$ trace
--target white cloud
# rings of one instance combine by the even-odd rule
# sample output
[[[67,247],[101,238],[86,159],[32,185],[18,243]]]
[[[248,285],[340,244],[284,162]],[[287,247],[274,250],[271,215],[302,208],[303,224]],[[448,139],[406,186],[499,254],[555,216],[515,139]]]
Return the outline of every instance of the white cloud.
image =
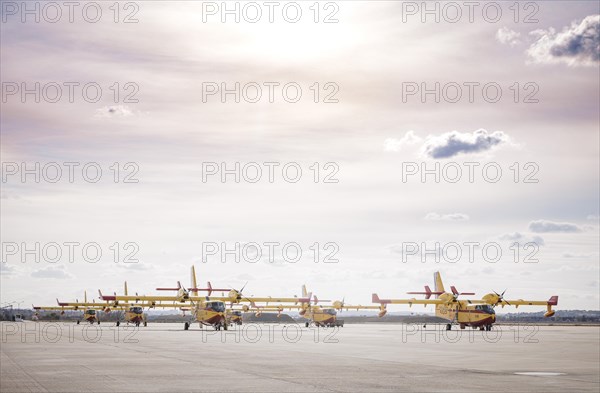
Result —
[[[598,221],[600,220],[600,216],[596,214],[597,215],[589,215],[585,218],[588,220],[594,221]]]
[[[17,274],[17,269],[13,266],[11,266],[4,262],[0,263],[0,275],[9,276],[13,276]]]
[[[393,138],[387,138],[384,142],[384,151],[400,151],[403,146],[410,145],[414,145],[422,141],[422,138],[418,136],[412,130],[408,130],[403,137],[399,139]]]
[[[563,259],[564,258],[570,258],[568,259],[575,258],[587,258],[596,257],[597,255],[598,254],[590,253],[578,253],[566,252],[562,254]]]
[[[424,218],[425,220],[434,221],[468,221],[470,218],[467,214],[461,213],[439,214],[435,212],[429,212]]]
[[[503,27],[498,30],[496,34],[496,38],[499,42],[503,44],[507,44],[511,46],[514,46],[520,43],[521,41],[520,39],[521,33],[517,32],[506,27]]]
[[[530,34],[539,38],[532,44],[527,51],[527,53],[533,63],[565,63],[571,66],[597,66],[600,59],[600,15],[590,15],[583,19],[580,23],[574,22],[569,27],[565,27],[562,32],[556,33],[555,29],[551,28],[547,30],[534,30]]]
[[[490,133],[482,128],[471,133],[467,132],[463,133],[456,131],[449,132],[436,136],[428,136],[422,148],[422,152],[425,156],[436,159],[450,158],[460,154],[464,154],[479,153],[488,151],[500,145],[505,144],[510,142],[510,137],[501,131],[495,131]]]
[[[31,277],[38,278],[64,279],[68,279],[73,278],[73,275],[68,272],[64,266],[49,266],[49,267],[37,270],[31,273]]]
[[[117,264],[117,267],[125,270],[146,271],[153,270],[154,266],[149,264],[139,263],[123,263],[121,264]]]
[[[575,224],[563,222],[556,222],[544,220],[539,220],[530,222],[529,227],[530,231],[537,233],[551,233],[555,232],[562,233],[573,233],[582,232],[582,228]]]
[[[545,241],[541,236],[535,235],[532,236],[520,233],[521,232],[516,232],[512,233],[508,233],[500,236],[498,239],[511,242],[517,242],[521,244],[531,243],[535,243],[541,246],[545,245]]]

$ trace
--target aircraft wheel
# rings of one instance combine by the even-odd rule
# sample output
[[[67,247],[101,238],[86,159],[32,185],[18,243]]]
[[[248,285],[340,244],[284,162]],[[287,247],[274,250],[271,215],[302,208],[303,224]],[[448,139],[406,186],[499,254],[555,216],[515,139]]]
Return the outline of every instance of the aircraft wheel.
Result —
[[[147,321],[143,321],[145,322],[143,324],[145,328],[147,325]]]
[[[223,327],[224,330],[228,330],[228,325],[226,324],[224,324]]]
[[[190,325],[188,322],[185,322],[184,326],[184,330],[188,330]]]
[[[451,324],[447,324],[446,326],[446,330],[449,330],[447,331],[451,330]]]
[[[77,323],[78,326],[80,323],[80,321],[78,319],[76,323]]]
[[[98,326],[100,323],[99,319],[97,322]]]
[[[117,327],[121,326],[120,325],[120,321],[117,321],[116,324]]]
[[[309,326],[309,322],[306,322],[305,325],[306,328],[310,327]]]
[[[138,327],[139,327],[140,323],[138,322],[136,322],[135,326]]]

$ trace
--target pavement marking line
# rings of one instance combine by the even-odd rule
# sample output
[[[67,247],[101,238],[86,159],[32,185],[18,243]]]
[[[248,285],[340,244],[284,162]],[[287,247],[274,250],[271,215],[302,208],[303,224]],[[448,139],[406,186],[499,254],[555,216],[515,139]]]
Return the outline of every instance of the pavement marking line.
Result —
[[[48,390],[42,386],[39,382],[24,370],[19,364],[12,360],[8,354],[3,349],[0,352],[0,361],[1,367],[0,372],[1,376],[0,381],[0,390],[8,392],[15,391],[40,392],[48,392]]]

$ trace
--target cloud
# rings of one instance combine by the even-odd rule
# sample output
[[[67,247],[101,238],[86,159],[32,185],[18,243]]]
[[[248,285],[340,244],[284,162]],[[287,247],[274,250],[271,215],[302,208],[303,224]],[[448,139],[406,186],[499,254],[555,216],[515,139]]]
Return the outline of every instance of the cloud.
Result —
[[[551,233],[555,232],[562,233],[573,233],[582,232],[582,228],[575,224],[569,223],[562,223],[543,220],[539,220],[530,222],[529,227],[530,231],[537,233]]]
[[[149,271],[154,269],[154,266],[149,264],[137,263],[125,263],[121,264],[117,264],[117,267],[126,270],[145,271]]]
[[[434,221],[468,221],[470,218],[467,214],[461,213],[439,214],[435,212],[429,212],[424,218],[425,220]]]
[[[596,257],[597,255],[598,254],[590,253],[578,253],[566,252],[562,254],[563,259],[564,258],[570,258],[568,259],[575,258],[587,258]]]
[[[513,243],[516,242],[520,244],[535,243],[540,246],[545,245],[545,241],[542,237],[537,235],[531,236],[523,234],[519,232],[512,233],[508,233],[503,235],[498,238],[501,240],[508,241]]]
[[[463,133],[456,131],[449,132],[436,136],[428,136],[422,148],[423,154],[431,158],[437,159],[450,158],[460,154],[481,153],[492,149],[497,146],[510,142],[510,137],[501,131],[497,131],[490,133],[482,128],[471,133],[467,132]]]
[[[11,266],[4,262],[0,263],[0,275],[7,276],[13,276],[17,274],[17,269],[13,266]]]
[[[38,278],[64,279],[68,279],[73,278],[73,275],[68,272],[64,266],[49,266],[49,267],[32,272],[31,277]]]
[[[600,220],[600,216],[596,214],[597,215],[588,215],[586,218],[587,220],[598,221]]]
[[[521,43],[520,37],[521,33],[517,32],[506,27],[503,27],[498,30],[496,34],[496,38],[499,42],[503,44],[507,44],[511,46],[514,46]]]
[[[114,106],[107,106],[100,108],[96,110],[95,117],[109,118],[126,117],[133,115],[133,113],[127,106],[119,105]]]
[[[384,142],[384,151],[399,151],[403,146],[408,145],[414,145],[421,142],[422,138],[416,135],[415,135],[414,131],[410,130],[400,139],[392,138],[387,138]]]
[[[527,53],[533,63],[543,63],[547,64],[560,63],[565,63],[571,66],[596,66],[600,60],[600,15],[590,15],[583,19],[580,23],[574,22],[569,27],[565,27],[562,32],[558,33],[552,28],[545,30],[534,30],[530,34],[539,38],[528,48]]]

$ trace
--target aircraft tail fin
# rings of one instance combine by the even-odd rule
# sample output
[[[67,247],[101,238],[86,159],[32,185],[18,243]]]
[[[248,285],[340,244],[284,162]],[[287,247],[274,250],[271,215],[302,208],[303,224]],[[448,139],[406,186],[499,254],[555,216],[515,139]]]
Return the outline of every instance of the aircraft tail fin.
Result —
[[[444,293],[445,291],[442,281],[442,280],[441,276],[439,272],[435,272],[434,275],[434,284],[435,292],[440,292]],[[440,296],[438,295],[436,295],[436,298]]]
[[[552,305],[556,306],[558,303],[558,296],[552,296],[548,301],[548,305]]]
[[[84,303],[87,303],[87,291],[84,291]]]
[[[125,280],[124,285],[124,295],[127,296],[128,296],[128,290],[127,283]]]
[[[191,288],[195,288],[196,290],[193,290],[193,294],[196,296],[198,296],[198,291],[196,288],[198,288],[197,283],[195,268],[195,267],[193,264],[191,267]]]

